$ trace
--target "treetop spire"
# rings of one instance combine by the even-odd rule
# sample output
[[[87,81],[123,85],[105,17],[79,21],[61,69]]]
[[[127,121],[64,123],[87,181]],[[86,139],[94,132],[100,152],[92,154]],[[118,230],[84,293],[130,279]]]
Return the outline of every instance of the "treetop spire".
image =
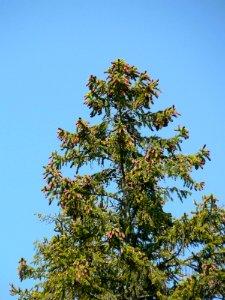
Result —
[[[46,184],[43,190],[50,203],[57,201],[59,208],[59,215],[51,218],[55,228],[55,236],[38,244],[33,266],[29,266],[24,258],[20,260],[19,273],[20,279],[39,279],[33,288],[23,290],[12,286],[12,294],[19,296],[19,300],[99,299],[106,300],[147,299],[151,300],[196,299],[212,299],[215,295],[221,300],[225,292],[224,277],[225,213],[223,208],[219,207],[217,199],[212,195],[203,197],[202,202],[195,202],[195,211],[177,218],[164,207],[166,203],[176,202],[177,198],[182,202],[190,197],[194,189],[198,191],[204,189],[204,181],[199,182],[194,179],[193,171],[203,167],[209,158],[209,153],[205,145],[194,154],[183,154],[181,147],[183,141],[189,138],[188,129],[178,125],[173,136],[165,139],[159,135],[161,129],[168,126],[179,114],[173,106],[154,112],[152,108],[159,91],[158,80],[153,80],[146,72],[139,72],[137,68],[128,64],[123,60],[119,59],[114,61],[106,72],[106,79],[99,79],[95,76],[90,77],[87,85],[89,90],[85,98],[85,103],[91,110],[91,118],[98,114],[102,118],[98,125],[91,125],[79,117],[74,133],[60,128],[57,133],[61,144],[60,150],[52,153],[44,174]],[[142,127],[148,127],[150,134],[146,134]],[[70,170],[66,176],[64,172],[66,168]]]

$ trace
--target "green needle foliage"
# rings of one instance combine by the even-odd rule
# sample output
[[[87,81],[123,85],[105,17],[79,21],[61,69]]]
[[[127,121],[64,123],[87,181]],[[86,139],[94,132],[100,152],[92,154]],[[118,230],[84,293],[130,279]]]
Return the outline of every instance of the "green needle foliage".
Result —
[[[60,129],[57,136],[61,142],[61,151],[52,153],[49,164],[45,168],[45,178],[47,183],[43,190],[50,203],[56,200],[61,210],[56,217],[51,217],[55,230],[55,236],[38,243],[33,261],[29,266],[24,258],[20,259],[19,274],[21,281],[28,279],[36,280],[32,289],[23,289],[12,286],[11,295],[17,295],[19,300],[102,299],[212,299],[217,298],[222,299],[225,294],[224,248],[225,212],[217,203],[217,199],[212,195],[203,197],[202,201],[195,204],[195,210],[189,215],[183,214],[179,219],[165,210],[165,204],[176,199],[184,200],[194,191],[202,190],[205,182],[196,182],[192,175],[192,171],[203,167],[209,156],[209,151],[204,147],[194,154],[181,154],[181,143],[189,137],[186,127],[178,127],[172,137],[164,138],[158,133],[179,115],[174,106],[154,112],[153,105],[159,91],[158,80],[152,80],[146,72],[140,73],[137,68],[119,59],[114,61],[106,73],[107,78],[103,80],[91,76],[87,85],[89,89],[84,102],[91,110],[91,117],[101,116],[101,123],[92,126],[81,118],[77,121],[75,133]]]

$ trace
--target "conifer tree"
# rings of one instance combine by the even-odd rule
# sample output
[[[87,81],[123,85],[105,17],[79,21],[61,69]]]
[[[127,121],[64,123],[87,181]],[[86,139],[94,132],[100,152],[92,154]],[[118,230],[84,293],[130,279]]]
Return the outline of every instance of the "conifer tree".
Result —
[[[179,218],[174,216],[165,209],[165,204],[173,200],[190,201],[192,192],[202,190],[205,182],[198,182],[194,179],[192,171],[203,167],[209,156],[209,151],[204,146],[194,154],[182,154],[181,147],[182,142],[189,138],[188,130],[184,127],[179,126],[171,138],[162,138],[161,130],[169,125],[179,114],[174,106],[154,112],[154,103],[159,94],[158,81],[151,79],[147,72],[139,72],[137,68],[119,59],[114,61],[106,73],[107,78],[102,80],[94,76],[90,77],[87,85],[89,90],[85,97],[85,103],[91,110],[90,116],[101,120],[99,124],[93,126],[79,117],[74,133],[59,128],[58,137],[61,143],[60,151],[52,153],[44,174],[46,185],[43,190],[50,203],[57,201],[59,208],[59,214],[51,219],[55,229],[55,236],[38,243],[33,262],[29,265],[23,257],[20,261],[19,274],[21,281],[28,279],[37,280],[33,287],[25,290],[12,285],[11,294],[17,295],[19,300],[104,299],[200,299],[224,299],[225,291],[224,250],[225,211],[219,206],[216,197],[212,194],[195,203],[195,210],[189,214],[185,213]]]

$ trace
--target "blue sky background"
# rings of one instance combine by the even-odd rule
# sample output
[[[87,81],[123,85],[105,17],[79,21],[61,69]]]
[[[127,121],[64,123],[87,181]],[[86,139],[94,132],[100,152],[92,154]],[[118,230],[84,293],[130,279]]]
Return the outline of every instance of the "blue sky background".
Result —
[[[33,241],[50,234],[50,227],[40,223],[34,215],[35,212],[49,212],[55,209],[48,206],[48,202],[40,191],[44,183],[42,179],[43,165],[47,164],[50,153],[59,147],[56,137],[57,128],[61,127],[70,130],[74,130],[75,121],[80,116],[87,120],[90,111],[83,104],[83,97],[87,90],[85,85],[90,73],[103,77],[103,73],[114,59],[123,58],[130,64],[137,65],[142,71],[147,70],[152,77],[160,79],[160,86],[163,91],[156,107],[165,107],[174,104],[182,115],[174,126],[178,124],[186,125],[190,132],[190,139],[184,144],[184,152],[194,152],[206,143],[211,152],[212,161],[197,175],[199,179],[206,181],[206,193],[214,192],[224,204],[225,135],[225,0],[138,0],[90,1],[74,0],[44,0],[34,1],[0,0],[0,123],[1,145],[0,149],[1,165],[1,213],[0,224],[1,236],[0,259],[0,299],[14,299],[9,296],[9,281],[18,284],[17,271],[17,263],[21,256],[31,259],[34,253]],[[184,208],[187,212],[192,208],[193,200],[202,198],[200,192],[184,204]],[[171,208],[177,215],[184,209],[171,204]]]

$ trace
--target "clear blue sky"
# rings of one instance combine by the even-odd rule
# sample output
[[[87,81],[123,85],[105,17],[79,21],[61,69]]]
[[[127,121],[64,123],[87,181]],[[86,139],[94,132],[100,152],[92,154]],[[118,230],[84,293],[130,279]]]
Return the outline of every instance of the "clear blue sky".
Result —
[[[1,163],[1,215],[0,224],[1,236],[0,259],[0,298],[5,300],[10,299],[8,283],[12,281],[17,284],[17,262],[21,256],[30,259],[34,253],[33,248],[33,241],[51,233],[47,226],[38,222],[33,213],[52,211],[40,190],[44,183],[42,179],[43,166],[48,162],[48,156],[58,145],[56,134],[58,126],[73,131],[76,118],[80,116],[88,119],[89,111],[83,104],[83,96],[87,90],[85,84],[90,74],[102,76],[104,71],[115,58],[123,58],[129,63],[137,66],[142,70],[146,69],[152,77],[160,79],[160,86],[163,91],[158,104],[161,108],[174,104],[182,115],[177,123],[188,126],[191,138],[185,143],[184,152],[194,152],[205,143],[211,151],[212,160],[197,177],[206,182],[206,193],[213,192],[225,203],[224,178],[225,158],[225,0],[138,0],[90,1],[78,0],[40,0],[36,1],[0,0],[0,121],[1,143],[0,151]],[[193,198],[183,205],[188,210],[192,208]],[[199,194],[193,196],[197,200],[201,198]],[[173,207],[178,213],[181,208]]]

